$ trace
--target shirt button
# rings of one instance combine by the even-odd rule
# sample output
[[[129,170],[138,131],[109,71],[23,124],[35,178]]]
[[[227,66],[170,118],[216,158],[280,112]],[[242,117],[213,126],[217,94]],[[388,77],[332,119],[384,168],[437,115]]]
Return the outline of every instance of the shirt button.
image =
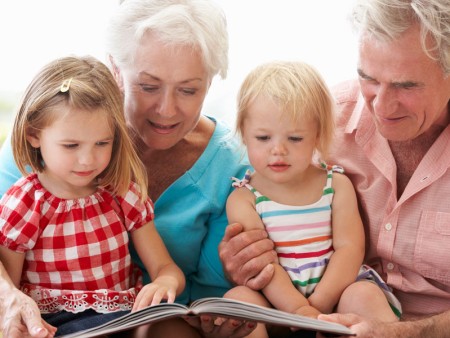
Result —
[[[392,224],[391,223],[387,223],[385,226],[385,228],[388,232],[389,231],[392,229]]]
[[[387,266],[388,271],[389,270],[393,270],[394,268],[394,264],[392,263],[388,263]]]

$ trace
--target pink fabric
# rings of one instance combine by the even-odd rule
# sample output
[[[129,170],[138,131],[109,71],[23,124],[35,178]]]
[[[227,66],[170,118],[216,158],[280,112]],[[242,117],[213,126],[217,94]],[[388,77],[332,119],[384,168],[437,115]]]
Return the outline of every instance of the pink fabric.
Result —
[[[18,181],[4,196],[0,208],[0,244],[18,252],[26,252],[21,283],[22,290],[36,300],[42,313],[55,312],[61,310],[76,312],[91,308],[99,312],[106,312],[131,309],[136,293],[135,287],[139,287],[135,278],[128,249],[128,231],[134,231],[153,219],[153,205],[149,198],[145,203],[140,203],[138,189],[133,183],[125,197],[114,197],[106,190],[100,189],[92,195],[85,198],[66,200],[55,197],[42,187],[35,173],[31,175]]]
[[[360,95],[357,80],[337,86],[334,90],[338,106],[338,122],[337,139],[333,147],[330,163],[338,163],[342,165],[355,186],[358,196],[369,245],[366,260],[387,282],[394,290],[402,305],[404,315],[425,315],[450,310],[450,134],[450,125],[445,129],[425,156],[411,178],[401,198],[397,201],[396,190],[396,166],[388,144],[377,131],[369,113],[364,107],[364,103]]]

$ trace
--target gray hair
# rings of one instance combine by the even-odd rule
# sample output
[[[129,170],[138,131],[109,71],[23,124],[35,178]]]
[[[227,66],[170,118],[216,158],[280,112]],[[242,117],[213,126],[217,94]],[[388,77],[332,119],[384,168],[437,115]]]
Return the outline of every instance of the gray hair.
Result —
[[[139,47],[141,39],[148,33],[155,33],[162,42],[172,46],[187,45],[199,50],[203,58],[204,64],[211,78],[218,74],[223,78],[227,76],[228,64],[228,38],[226,18],[221,8],[211,0],[125,0],[112,17],[107,28],[106,48],[108,55],[112,56],[115,62],[119,67],[132,63],[135,50]]]
[[[450,74],[450,0],[358,0],[352,12],[352,22],[355,29],[361,32],[368,32],[380,40],[391,41],[395,39],[415,23],[419,23],[421,32],[421,38],[422,48],[429,57],[439,62],[445,74]],[[434,42],[433,48],[427,48],[425,43],[427,36],[431,36]]]

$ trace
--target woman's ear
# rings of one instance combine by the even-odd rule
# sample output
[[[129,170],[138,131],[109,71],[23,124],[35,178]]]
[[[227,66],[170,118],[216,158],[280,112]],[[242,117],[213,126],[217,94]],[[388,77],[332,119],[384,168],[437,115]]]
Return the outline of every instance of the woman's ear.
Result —
[[[111,66],[112,73],[117,84],[121,92],[123,92],[123,80],[120,71],[119,67],[116,64],[112,56],[110,55],[109,54],[109,59]]]
[[[30,128],[31,129],[27,129],[26,138],[27,140],[33,148],[39,148],[40,146],[40,141],[38,133],[34,130]]]

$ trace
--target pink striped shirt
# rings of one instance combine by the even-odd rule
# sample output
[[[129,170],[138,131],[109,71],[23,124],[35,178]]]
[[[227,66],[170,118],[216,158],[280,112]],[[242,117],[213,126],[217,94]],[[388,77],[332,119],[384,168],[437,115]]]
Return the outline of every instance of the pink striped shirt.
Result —
[[[375,268],[393,289],[402,304],[404,315],[426,315],[450,310],[450,169],[450,125],[445,129],[426,154],[415,171],[399,200],[396,193],[396,165],[388,143],[377,131],[369,112],[365,109],[364,102],[359,92],[358,82],[346,82],[335,88],[339,114],[337,136],[329,163],[335,162],[343,166],[354,185],[358,195],[369,244],[366,258],[368,264]]]

